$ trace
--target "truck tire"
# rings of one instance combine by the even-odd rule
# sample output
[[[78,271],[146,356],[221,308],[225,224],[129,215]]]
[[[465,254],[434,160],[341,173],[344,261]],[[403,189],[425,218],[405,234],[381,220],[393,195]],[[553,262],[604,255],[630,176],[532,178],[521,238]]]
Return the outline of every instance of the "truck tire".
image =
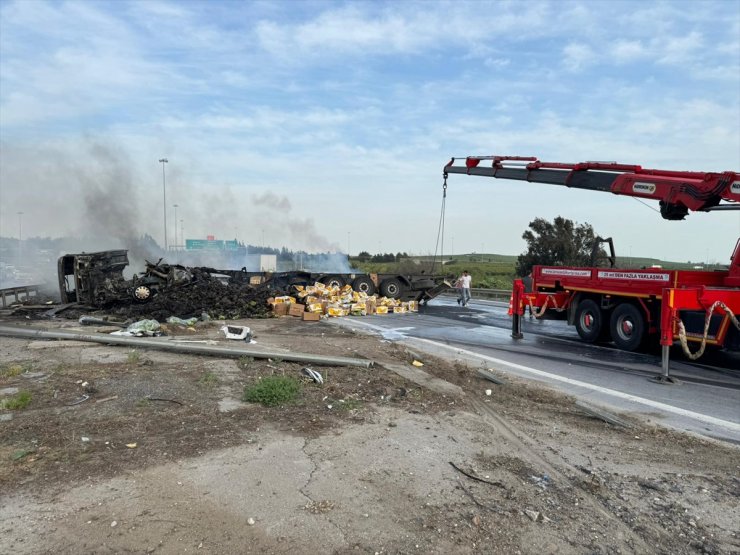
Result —
[[[612,340],[619,349],[627,351],[634,351],[640,348],[644,341],[646,328],[644,315],[639,308],[632,304],[628,303],[622,303],[615,308],[610,320],[610,328]]]
[[[329,275],[324,277],[319,281],[325,285],[330,286],[342,287],[346,284],[345,280],[342,276],[338,275]]]
[[[598,304],[593,299],[584,299],[579,302],[576,312],[575,323],[576,330],[581,338],[588,343],[594,343],[603,338],[603,332],[606,327],[604,319],[604,315]]]
[[[376,290],[376,286],[372,280],[369,276],[359,276],[352,281],[352,286],[353,290],[359,292],[363,292],[370,296],[374,295]]]
[[[152,296],[152,292],[150,287],[146,285],[137,285],[133,290],[133,297],[136,302],[143,303],[148,302]]]
[[[400,297],[404,290],[404,285],[399,279],[395,278],[387,278],[380,283],[380,294],[385,297],[396,299]]]

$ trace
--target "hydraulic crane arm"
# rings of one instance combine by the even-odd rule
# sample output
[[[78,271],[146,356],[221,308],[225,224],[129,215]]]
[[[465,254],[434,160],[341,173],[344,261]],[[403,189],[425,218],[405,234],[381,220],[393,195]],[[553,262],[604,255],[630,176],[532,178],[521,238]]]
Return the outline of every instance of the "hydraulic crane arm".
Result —
[[[614,162],[586,162],[573,164],[542,162],[535,157],[503,156],[473,156],[465,158],[465,166],[455,166],[455,157],[444,168],[445,179],[449,173],[456,173],[558,185],[574,188],[608,192],[621,195],[658,200],[662,217],[669,220],[682,220],[690,211],[731,210],[740,210],[740,173],[728,171],[721,173],[676,171],[645,169],[638,165],[627,165]],[[491,167],[480,167],[480,162],[491,160]]]

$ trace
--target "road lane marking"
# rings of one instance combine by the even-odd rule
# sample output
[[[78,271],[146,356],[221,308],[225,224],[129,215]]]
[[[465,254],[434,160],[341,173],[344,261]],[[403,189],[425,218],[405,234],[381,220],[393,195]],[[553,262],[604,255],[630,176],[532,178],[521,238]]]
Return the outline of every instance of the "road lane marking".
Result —
[[[475,357],[494,363],[502,365],[538,376],[580,387],[661,410],[666,412],[700,421],[725,428],[740,433],[740,423],[728,421],[711,416],[684,409],[656,401],[566,377],[500,359],[465,349],[423,338],[406,336],[406,339],[432,344],[438,347]],[[375,325],[355,320],[351,323],[360,324],[381,332],[388,329]]]

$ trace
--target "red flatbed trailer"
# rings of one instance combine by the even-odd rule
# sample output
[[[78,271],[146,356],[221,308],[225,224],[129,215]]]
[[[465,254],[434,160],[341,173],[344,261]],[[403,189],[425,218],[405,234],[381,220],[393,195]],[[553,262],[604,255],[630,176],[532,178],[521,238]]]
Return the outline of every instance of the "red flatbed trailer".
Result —
[[[740,240],[737,240],[728,270],[718,271],[577,267],[533,266],[532,291],[526,293],[522,280],[515,280],[511,306],[513,337],[521,337],[521,319],[528,304],[538,317],[567,320],[587,342],[612,341],[621,349],[633,351],[650,341],[658,341],[662,347],[663,380],[668,381],[669,348],[679,339],[688,358],[698,359],[707,344],[740,351]],[[681,220],[691,211],[740,210],[740,172],[687,172],[649,169],[611,162],[586,162],[574,164],[542,162],[534,157],[504,156],[465,157],[465,166],[455,166],[455,157],[444,167],[445,189],[448,174],[456,173],[551,184],[649,199],[658,200],[662,217],[669,220]],[[692,354],[688,342],[701,342],[701,347]],[[491,160],[491,167],[479,166],[485,160]]]

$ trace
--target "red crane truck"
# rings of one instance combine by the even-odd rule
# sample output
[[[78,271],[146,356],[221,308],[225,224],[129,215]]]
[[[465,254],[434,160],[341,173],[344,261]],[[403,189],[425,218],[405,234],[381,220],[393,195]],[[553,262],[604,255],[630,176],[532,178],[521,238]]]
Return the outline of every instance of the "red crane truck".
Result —
[[[689,358],[698,359],[707,344],[740,351],[740,238],[736,243],[728,270],[714,271],[581,267],[533,266],[531,291],[526,291],[521,280],[515,281],[512,299],[513,337],[521,337],[521,319],[526,305],[530,306],[538,317],[567,320],[586,342],[612,341],[621,349],[633,352],[653,340],[662,344],[662,380],[668,381],[669,348],[678,339]],[[444,168],[445,189],[448,175],[454,173],[543,183],[649,199],[659,200],[662,218],[681,221],[691,211],[740,210],[740,173],[731,171],[720,173],[655,170],[612,162],[554,163],[543,162],[534,157],[506,156],[477,156],[451,160]],[[700,343],[698,350],[692,353],[688,342]],[[456,160],[464,160],[464,165],[455,165]]]

